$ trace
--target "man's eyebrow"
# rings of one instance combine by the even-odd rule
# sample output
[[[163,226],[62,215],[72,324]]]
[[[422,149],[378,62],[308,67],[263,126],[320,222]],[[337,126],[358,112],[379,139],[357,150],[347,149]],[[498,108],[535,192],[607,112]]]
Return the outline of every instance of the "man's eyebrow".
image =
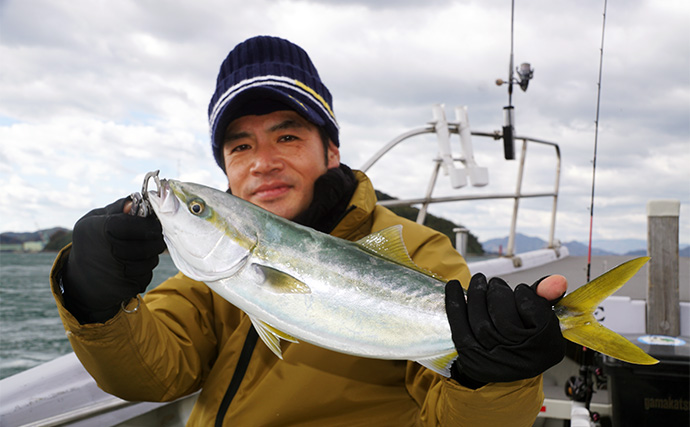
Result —
[[[232,142],[240,139],[249,137],[249,133],[242,131],[240,132],[234,132],[236,133],[230,132],[226,132],[224,139],[224,143]]]
[[[287,119],[268,128],[268,131],[273,132],[281,130],[290,129],[306,128],[307,125],[297,120],[291,119]],[[230,131],[225,134],[224,141],[225,143],[232,142],[241,139],[245,138],[250,137],[249,133],[244,131],[234,132]]]
[[[275,131],[288,129],[303,128],[308,127],[303,123],[293,119],[288,119],[270,127],[269,131],[273,132]]]

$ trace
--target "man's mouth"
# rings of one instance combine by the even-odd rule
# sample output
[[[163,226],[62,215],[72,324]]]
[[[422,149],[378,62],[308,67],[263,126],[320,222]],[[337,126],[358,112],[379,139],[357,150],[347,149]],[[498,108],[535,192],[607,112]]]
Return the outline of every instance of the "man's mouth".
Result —
[[[252,196],[260,200],[267,200],[274,199],[283,195],[289,191],[293,187],[289,185],[284,183],[276,183],[274,184],[270,184],[262,185],[252,192]]]

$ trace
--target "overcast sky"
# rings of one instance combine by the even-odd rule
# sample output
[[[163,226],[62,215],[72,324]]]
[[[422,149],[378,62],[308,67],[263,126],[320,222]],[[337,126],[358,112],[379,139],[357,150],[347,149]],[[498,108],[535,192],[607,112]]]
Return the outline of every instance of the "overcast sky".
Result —
[[[0,187],[5,193],[0,202],[0,231],[28,231],[56,226],[71,228],[84,213],[140,189],[143,175],[160,168],[161,176],[226,188],[224,176],[213,160],[209,146],[206,111],[220,63],[234,45],[253,35],[268,34],[286,38],[307,49],[334,98],[334,109],[340,125],[342,161],[356,169],[395,135],[430,122],[432,104],[444,103],[449,120],[454,118],[453,107],[466,104],[473,130],[492,132],[502,127],[502,108],[508,101],[506,86],[496,87],[496,78],[507,79],[510,48],[510,0],[466,1],[406,1],[187,0],[0,0]],[[655,199],[675,199],[681,202],[680,243],[690,244],[690,3],[685,0],[609,1],[607,13],[598,144],[594,230],[594,239],[647,238],[646,202]],[[588,240],[603,0],[517,0],[515,14],[515,63],[530,62],[536,71],[527,92],[515,91],[516,133],[560,143],[562,158],[556,237],[563,241]],[[376,187],[394,197],[416,197],[425,191],[438,145],[428,136],[401,146],[369,172]],[[467,226],[482,241],[508,234],[512,201],[435,205],[430,211]],[[505,162],[499,140],[473,138],[476,161],[489,169],[491,187],[453,190],[443,175],[435,195],[514,192],[517,161]],[[550,191],[554,185],[554,149],[529,146],[525,192]],[[522,203],[518,231],[547,239],[551,199],[531,199]]]

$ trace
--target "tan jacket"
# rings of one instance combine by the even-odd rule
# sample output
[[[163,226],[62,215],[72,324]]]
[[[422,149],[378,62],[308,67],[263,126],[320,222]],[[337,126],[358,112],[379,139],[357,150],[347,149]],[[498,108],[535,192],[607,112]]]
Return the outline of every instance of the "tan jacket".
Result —
[[[242,383],[224,418],[228,424],[242,426],[294,425],[308,426],[357,425],[396,426],[412,425],[435,426],[530,426],[539,412],[543,398],[541,377],[509,383],[493,383],[476,390],[470,390],[413,362],[368,359],[337,353],[304,343],[281,342],[284,360],[278,359],[260,340],[256,346]],[[141,305],[135,313],[120,312],[106,323],[81,325],[63,306],[56,279],[69,251],[69,246],[59,254],[51,274],[51,283],[61,317],[75,353],[102,389],[126,400],[169,401],[202,389],[188,423],[197,426],[212,426],[231,379],[250,324],[248,317],[205,286],[179,273],[146,294],[129,302],[128,309]],[[353,241],[392,225],[402,224],[404,241],[413,260],[420,266],[448,278],[457,278],[466,286],[471,278],[466,263],[444,235],[397,216],[387,209],[377,205],[372,185],[362,172],[356,172],[359,184],[351,202],[352,209],[331,234]]]

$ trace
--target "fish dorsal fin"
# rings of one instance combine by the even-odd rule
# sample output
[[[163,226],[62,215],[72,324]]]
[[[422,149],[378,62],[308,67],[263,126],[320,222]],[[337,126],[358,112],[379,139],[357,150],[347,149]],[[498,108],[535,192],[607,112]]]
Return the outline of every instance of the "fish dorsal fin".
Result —
[[[280,339],[295,343],[299,342],[293,337],[285,333],[250,315],[249,317],[259,336],[262,340],[273,353],[282,360],[282,353],[280,345]]]
[[[264,283],[268,284],[274,292],[290,294],[310,294],[311,290],[309,286],[295,277],[276,269],[265,265],[257,264],[252,265],[264,276]]]
[[[368,235],[356,242],[356,244],[366,251],[374,254],[393,262],[440,280],[445,280],[436,274],[420,267],[414,263],[407,250],[402,237],[402,225],[398,224]]]
[[[446,377],[450,377],[450,369],[455,359],[457,358],[458,354],[456,350],[449,351],[450,352],[424,359],[416,360],[416,362],[437,373]]]

